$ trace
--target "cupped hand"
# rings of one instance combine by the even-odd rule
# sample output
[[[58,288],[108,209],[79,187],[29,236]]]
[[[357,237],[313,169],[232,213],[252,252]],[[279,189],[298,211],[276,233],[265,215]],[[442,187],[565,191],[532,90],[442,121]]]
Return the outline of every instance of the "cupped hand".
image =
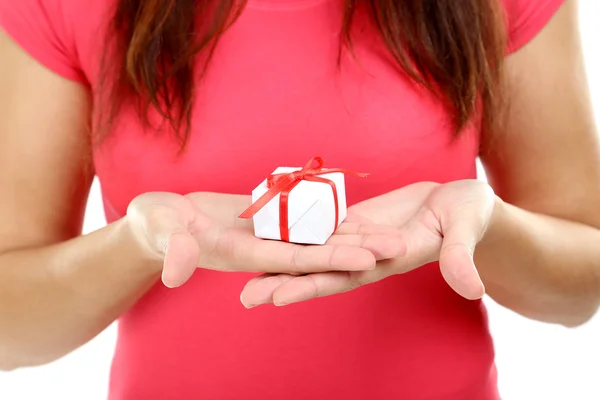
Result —
[[[426,182],[415,184],[363,202],[349,208],[348,221],[353,221],[355,234],[369,232],[374,223],[386,224],[399,229],[406,247],[405,253],[392,259],[380,261],[375,269],[367,271],[352,271],[344,272],[334,271],[295,276],[287,274],[266,274],[249,281],[240,296],[247,307],[269,303],[284,305],[349,291],[392,275],[406,273],[425,264],[439,260],[442,275],[448,284],[459,294],[468,299],[478,299],[484,295],[485,290],[473,260],[475,247],[483,237],[494,211],[497,198],[489,185],[478,180],[465,180],[444,184]]]
[[[363,271],[375,268],[377,260],[390,259],[402,254],[405,248],[397,230],[387,226],[354,222],[344,222],[324,246],[300,245],[277,241],[259,239],[253,235],[252,221],[236,218],[251,202],[250,196],[244,196],[209,193],[196,193],[184,196],[178,194],[158,192],[143,194],[132,201],[128,208],[126,220],[134,237],[145,255],[162,264],[162,282],[169,287],[178,287],[189,279],[197,267],[223,271],[282,273],[293,275],[330,271]]]

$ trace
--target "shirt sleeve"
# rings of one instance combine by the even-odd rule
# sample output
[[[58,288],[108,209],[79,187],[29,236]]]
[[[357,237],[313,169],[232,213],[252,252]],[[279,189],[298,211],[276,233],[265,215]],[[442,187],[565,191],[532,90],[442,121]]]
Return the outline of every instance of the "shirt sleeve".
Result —
[[[546,25],[565,2],[567,0],[504,0],[508,22],[508,52],[511,53],[517,51],[531,41]]]
[[[65,78],[85,84],[87,81],[79,65],[74,38],[64,17],[65,13],[63,0],[0,0],[0,28],[18,45],[26,52],[41,64],[55,73]]]

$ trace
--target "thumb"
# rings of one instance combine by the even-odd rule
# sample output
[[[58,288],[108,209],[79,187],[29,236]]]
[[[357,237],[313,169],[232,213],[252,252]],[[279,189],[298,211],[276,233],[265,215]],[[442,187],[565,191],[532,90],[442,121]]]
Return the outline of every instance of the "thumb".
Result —
[[[143,246],[145,252],[149,252],[154,260],[159,257],[163,260],[162,281],[168,287],[176,287],[181,285],[190,278],[197,266],[200,254],[199,245],[189,231],[188,226],[195,218],[197,213],[191,203],[183,196],[171,193],[154,192],[141,195],[134,199],[128,207],[127,216],[134,234]]]
[[[481,219],[471,216],[467,217],[457,216],[446,228],[442,227],[443,239],[439,261],[442,275],[450,287],[460,295],[468,299],[473,300],[481,298],[485,293],[485,288],[474,263],[473,256],[477,243],[481,240],[487,224]]]
[[[200,252],[197,242],[187,230],[184,231],[180,226],[175,229],[171,229],[167,235],[164,264],[162,274],[162,281],[164,285],[170,288],[178,287],[184,284],[192,275],[197,268]]]

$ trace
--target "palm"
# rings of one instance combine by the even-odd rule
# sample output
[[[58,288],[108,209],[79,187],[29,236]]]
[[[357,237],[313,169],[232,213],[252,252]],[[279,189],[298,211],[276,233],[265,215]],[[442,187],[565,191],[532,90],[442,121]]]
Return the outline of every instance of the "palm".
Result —
[[[132,202],[134,212],[128,212],[128,216],[137,222],[138,236],[152,236],[151,232],[163,239],[159,240],[149,237],[147,242],[159,253],[164,253],[163,281],[169,286],[179,286],[187,280],[198,266],[221,271],[234,271],[299,274],[336,270],[351,271],[374,269],[376,261],[397,256],[403,251],[398,231],[389,227],[347,222],[342,225],[324,246],[306,246],[276,241],[258,239],[254,235],[251,221],[242,220],[236,217],[250,204],[250,196],[227,195],[212,193],[196,193],[185,196],[168,193],[149,193]]]
[[[468,298],[479,298],[483,293],[483,287],[474,266],[472,258],[475,246],[482,236],[492,212],[495,197],[489,186],[477,181],[461,181],[443,185],[432,183],[418,183],[358,204],[350,208],[348,220],[354,222],[387,224],[399,228],[407,249],[405,256],[378,263],[378,268],[372,271],[360,271],[344,274],[335,272],[312,274],[306,277],[279,276],[257,278],[245,287],[245,297],[259,296],[265,299],[267,290],[276,303],[289,303],[306,300],[314,297],[344,292],[365,284],[375,282],[393,274],[405,273],[430,262],[440,260],[441,270],[446,280],[458,293]]]

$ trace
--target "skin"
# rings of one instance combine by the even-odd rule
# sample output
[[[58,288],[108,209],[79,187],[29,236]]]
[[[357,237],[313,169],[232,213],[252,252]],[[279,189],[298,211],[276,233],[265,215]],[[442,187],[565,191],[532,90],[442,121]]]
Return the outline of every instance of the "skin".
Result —
[[[248,307],[271,302],[282,305],[351,290],[394,274],[407,272],[428,262],[440,260],[442,272],[450,286],[466,298],[477,298],[483,294],[482,280],[488,294],[501,304],[527,317],[568,326],[580,326],[595,314],[600,301],[600,169],[600,146],[589,95],[578,28],[577,2],[568,1],[550,23],[532,42],[507,59],[507,94],[510,104],[505,132],[483,139],[482,159],[491,187],[479,181],[461,181],[448,184],[418,183],[356,205],[350,209],[355,221],[388,222],[401,230],[407,244],[407,252],[404,257],[378,263],[376,270],[366,272],[313,274],[301,277],[267,275],[249,282],[241,296]],[[477,268],[472,263],[473,252]]]
[[[90,110],[89,94],[79,85],[56,76],[30,58],[5,35],[0,34],[0,73],[0,222],[0,368],[7,370],[50,362],[64,355],[93,338],[124,312],[161,277],[165,285],[173,287],[183,284],[198,266],[223,271],[307,273],[334,270],[368,270],[374,268],[377,260],[390,259],[402,254],[405,248],[397,230],[391,227],[370,225],[368,234],[358,233],[360,224],[345,222],[324,246],[305,246],[257,239],[247,225],[240,225],[236,218],[251,202],[250,197],[207,193],[196,193],[185,196],[168,193],[150,193],[139,196],[129,205],[126,217],[86,236],[80,236],[84,211],[93,173],[89,165],[91,157],[87,133]]]
[[[90,107],[89,94],[80,86],[56,76],[33,61],[5,36],[0,38],[0,80],[0,236],[0,367],[8,369],[45,363],[61,357],[92,338],[133,304],[161,275],[165,285],[173,287],[184,283],[197,266],[226,271],[248,270],[269,273],[248,283],[241,300],[248,307],[271,302],[281,305],[342,292],[439,260],[445,279],[460,294],[468,298],[480,298],[484,290],[501,303],[528,317],[573,326],[586,322],[596,310],[600,299],[600,215],[596,208],[600,201],[600,163],[598,138],[592,116],[577,27],[576,3],[569,0],[548,26],[531,43],[507,60],[508,96],[511,105],[506,130],[483,159],[492,186],[472,180],[448,184],[418,183],[351,207],[351,217],[326,246],[311,248],[254,239],[247,223],[234,218],[250,203],[248,197],[203,193],[181,196],[164,193],[143,194],[131,203],[126,217],[90,235],[79,236],[85,204],[93,172],[87,167],[90,154],[87,136]]]

